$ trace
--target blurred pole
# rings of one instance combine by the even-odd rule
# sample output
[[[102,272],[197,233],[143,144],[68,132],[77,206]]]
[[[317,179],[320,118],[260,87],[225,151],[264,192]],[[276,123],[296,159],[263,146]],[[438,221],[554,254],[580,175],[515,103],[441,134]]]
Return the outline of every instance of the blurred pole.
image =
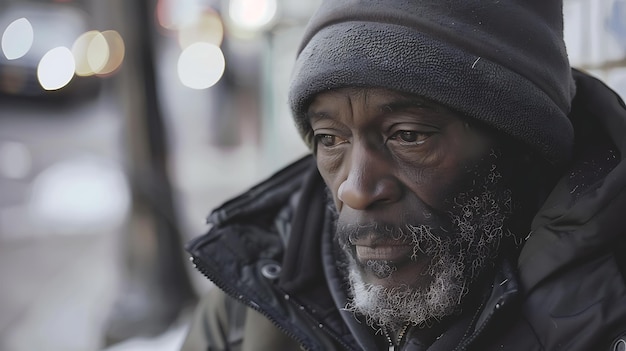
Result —
[[[110,1],[115,13],[120,16],[119,27],[127,44],[125,64],[118,76],[119,85],[118,90],[122,100],[126,123],[126,142],[128,150],[127,169],[133,191],[133,205],[127,236],[122,244],[125,251],[122,287],[120,296],[110,320],[106,336],[108,345],[136,335],[155,335],[163,332],[173,323],[184,309],[191,306],[195,300],[195,294],[185,266],[186,259],[182,247],[183,237],[180,232],[171,184],[168,175],[168,141],[160,108],[156,82],[154,41],[152,27],[154,23],[154,3],[150,0],[140,0],[126,1]]]

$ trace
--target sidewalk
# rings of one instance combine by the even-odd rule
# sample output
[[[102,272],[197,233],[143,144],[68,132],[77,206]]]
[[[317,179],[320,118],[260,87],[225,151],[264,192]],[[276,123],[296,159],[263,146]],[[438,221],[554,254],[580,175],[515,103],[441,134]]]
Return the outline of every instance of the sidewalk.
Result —
[[[115,249],[116,235],[94,234],[82,235],[53,235],[42,237],[0,239],[0,276],[2,280],[2,287],[0,291],[0,350],[13,351],[95,351],[101,349],[102,330],[117,290],[119,275],[118,250]]]

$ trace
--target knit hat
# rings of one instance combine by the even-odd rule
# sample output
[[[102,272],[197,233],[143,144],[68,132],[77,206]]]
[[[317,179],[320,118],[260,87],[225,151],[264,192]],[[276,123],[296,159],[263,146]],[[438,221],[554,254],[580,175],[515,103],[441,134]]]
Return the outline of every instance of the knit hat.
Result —
[[[307,26],[295,65],[289,95],[289,101],[298,129],[307,143],[312,146],[311,128],[305,114],[315,94],[331,89],[345,87],[379,87],[423,96],[495,128],[529,146],[553,164],[563,164],[571,157],[574,135],[568,116],[575,88],[563,39],[562,0],[330,0],[324,1]]]

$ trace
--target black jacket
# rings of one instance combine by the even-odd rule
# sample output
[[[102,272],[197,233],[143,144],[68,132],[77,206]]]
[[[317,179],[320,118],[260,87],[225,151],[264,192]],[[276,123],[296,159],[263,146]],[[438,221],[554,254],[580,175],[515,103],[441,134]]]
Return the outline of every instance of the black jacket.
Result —
[[[576,131],[575,159],[533,220],[532,228],[519,257],[499,264],[493,283],[486,287],[480,309],[461,316],[428,350],[620,350],[626,346],[626,171],[626,110],[621,99],[599,81],[575,71],[577,91],[570,117]],[[286,335],[308,350],[374,350],[386,348],[370,329],[341,308],[345,305],[344,281],[335,264],[336,249],[326,214],[324,185],[311,157],[305,157],[257,186],[214,211],[207,221],[213,226],[207,234],[190,242],[187,247],[197,268],[229,296],[262,314]],[[404,350],[422,350],[409,335]]]

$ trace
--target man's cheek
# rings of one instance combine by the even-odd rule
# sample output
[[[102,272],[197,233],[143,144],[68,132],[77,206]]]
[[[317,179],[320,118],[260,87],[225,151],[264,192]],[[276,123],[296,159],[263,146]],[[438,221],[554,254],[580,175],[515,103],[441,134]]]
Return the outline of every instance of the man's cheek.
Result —
[[[459,192],[461,188],[455,178],[451,176],[449,172],[442,171],[433,176],[429,181],[414,191],[415,195],[428,207],[438,212],[447,212],[451,207],[455,195]]]

